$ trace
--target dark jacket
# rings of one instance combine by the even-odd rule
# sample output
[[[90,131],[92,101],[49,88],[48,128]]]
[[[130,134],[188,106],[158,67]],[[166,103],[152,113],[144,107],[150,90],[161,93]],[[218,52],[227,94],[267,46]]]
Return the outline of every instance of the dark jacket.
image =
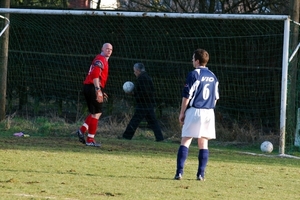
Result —
[[[154,85],[151,77],[149,76],[147,72],[142,72],[137,78],[135,85],[134,91],[134,95],[136,102],[137,106],[142,107],[148,107],[155,106],[155,100]]]

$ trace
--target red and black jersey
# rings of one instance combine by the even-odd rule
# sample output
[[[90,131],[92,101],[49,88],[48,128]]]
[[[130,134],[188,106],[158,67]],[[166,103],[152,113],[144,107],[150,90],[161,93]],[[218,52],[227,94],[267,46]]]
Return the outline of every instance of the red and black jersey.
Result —
[[[83,83],[86,84],[93,84],[93,79],[98,78],[100,79],[100,86],[104,89],[108,78],[108,71],[109,67],[107,59],[103,56],[104,55],[98,54],[93,60],[91,65],[87,76]]]

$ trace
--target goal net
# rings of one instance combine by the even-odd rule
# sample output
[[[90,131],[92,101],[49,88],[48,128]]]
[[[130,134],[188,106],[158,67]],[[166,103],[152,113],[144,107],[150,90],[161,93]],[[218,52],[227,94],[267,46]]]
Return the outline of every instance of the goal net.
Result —
[[[254,124],[268,133],[280,134],[279,120],[282,113],[282,89],[282,77],[286,75],[282,73],[284,57],[284,33],[286,16],[236,15],[230,15],[162,13],[153,13],[102,11],[39,10],[13,9],[8,10],[2,9],[1,13],[10,12],[9,60],[8,71],[8,107],[9,111],[26,106],[26,112],[32,111],[33,115],[38,115],[41,110],[42,104],[59,103],[59,113],[77,113],[84,104],[81,93],[83,81],[93,58],[101,49],[102,43],[109,42],[113,45],[114,50],[110,60],[110,72],[108,84],[106,90],[110,98],[110,103],[106,105],[108,110],[105,115],[120,111],[120,104],[124,99],[131,102],[131,98],[124,94],[122,86],[125,81],[134,81],[133,64],[137,62],[143,62],[155,83],[158,114],[161,119],[172,109],[178,109],[181,102],[181,91],[188,72],[192,70],[192,53],[197,48],[206,49],[210,55],[210,60],[207,67],[213,71],[219,79],[220,85],[220,99],[216,110],[217,120],[226,126],[235,121]]]

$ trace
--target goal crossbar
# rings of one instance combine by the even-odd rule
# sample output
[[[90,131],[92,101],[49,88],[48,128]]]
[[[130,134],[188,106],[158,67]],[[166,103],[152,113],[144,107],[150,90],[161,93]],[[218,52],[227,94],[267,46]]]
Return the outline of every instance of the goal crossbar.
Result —
[[[280,20],[282,21],[287,19],[290,17],[287,15],[268,15],[238,14],[240,15],[232,14],[212,14],[190,13],[168,13],[146,12],[128,12],[114,11],[86,10],[60,10],[42,9],[36,10],[38,9],[20,9],[0,8],[0,13],[4,13],[27,14],[36,14],[59,15],[74,15],[109,16],[132,17],[150,17],[173,18],[191,18],[214,19],[238,19],[261,20]]]

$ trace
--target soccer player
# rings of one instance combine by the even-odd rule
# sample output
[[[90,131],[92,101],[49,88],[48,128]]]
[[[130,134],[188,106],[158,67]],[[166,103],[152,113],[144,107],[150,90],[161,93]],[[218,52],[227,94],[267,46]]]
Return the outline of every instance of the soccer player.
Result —
[[[152,79],[148,74],[145,69],[144,63],[135,63],[133,67],[134,74],[137,78],[134,89],[133,94],[136,101],[136,105],[134,114],[126,128],[121,138],[131,140],[137,128],[141,121],[145,118],[149,125],[152,129],[154,133],[157,142],[163,141],[164,139],[161,129],[156,118],[154,108],[155,104],[154,93],[154,87]]]
[[[102,109],[103,101],[108,98],[107,94],[102,91],[105,87],[108,78],[108,74],[109,66],[108,61],[111,55],[113,50],[113,46],[109,43],[105,43],[102,47],[100,54],[96,55],[90,67],[86,78],[83,83],[84,84],[83,91],[90,114],[86,118],[83,124],[77,132],[78,137],[80,142],[89,146],[100,147],[100,143],[96,143],[94,137],[95,137],[98,125],[98,121],[102,113]],[[85,134],[88,130],[87,139],[85,142]]]
[[[183,125],[182,130],[182,137],[180,146],[177,153],[177,167],[174,179],[178,180],[182,179],[183,171],[185,162],[188,156],[189,147],[193,138],[197,138],[199,151],[198,156],[198,170],[196,176],[197,180],[204,181],[206,165],[207,165],[209,155],[208,144],[208,140],[216,138],[215,129],[215,119],[214,110],[216,103],[219,98],[218,87],[219,82],[216,76],[206,66],[209,60],[209,55],[207,51],[202,49],[198,49],[194,51],[192,59],[194,70],[188,74],[182,93],[182,100],[179,118],[179,122]]]

